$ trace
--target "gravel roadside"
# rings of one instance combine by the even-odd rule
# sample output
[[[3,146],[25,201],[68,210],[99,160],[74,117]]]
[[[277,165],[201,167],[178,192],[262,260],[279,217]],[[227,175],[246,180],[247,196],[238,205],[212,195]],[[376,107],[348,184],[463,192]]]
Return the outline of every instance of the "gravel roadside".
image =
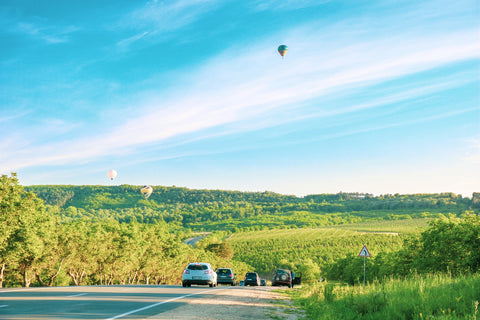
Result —
[[[215,320],[262,319],[295,320],[304,319],[303,313],[299,310],[293,307],[287,295],[276,292],[273,292],[279,288],[267,287],[218,287],[223,290],[213,290],[211,295],[199,297],[188,297],[181,300],[182,304],[174,309],[156,315],[148,318],[158,320],[186,319],[191,320]]]

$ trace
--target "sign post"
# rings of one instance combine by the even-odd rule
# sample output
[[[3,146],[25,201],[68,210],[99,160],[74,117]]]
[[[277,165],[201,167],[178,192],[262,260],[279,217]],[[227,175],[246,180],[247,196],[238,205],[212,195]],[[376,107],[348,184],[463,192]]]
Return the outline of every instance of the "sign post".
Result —
[[[366,266],[365,268],[366,261],[366,257],[370,257],[370,254],[366,246],[367,245],[364,245],[361,251],[358,256],[363,257],[364,257],[364,268],[363,285],[364,289],[365,287],[365,280]]]

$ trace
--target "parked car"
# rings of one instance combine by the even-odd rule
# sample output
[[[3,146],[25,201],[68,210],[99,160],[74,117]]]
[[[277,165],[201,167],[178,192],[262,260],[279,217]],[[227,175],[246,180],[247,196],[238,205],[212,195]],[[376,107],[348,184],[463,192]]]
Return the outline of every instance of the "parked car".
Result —
[[[248,285],[253,286],[260,286],[260,279],[259,275],[255,272],[249,272],[245,274],[244,285],[246,286]]]
[[[274,274],[273,277],[272,282],[272,286],[287,286],[291,288],[293,286],[292,279],[292,274],[290,270],[284,269],[277,269]]]
[[[217,287],[217,275],[214,271],[212,267],[209,263],[195,262],[196,263],[191,263],[187,266],[183,272],[182,279],[182,287],[189,287],[193,284],[204,285],[208,285],[211,287]]]
[[[261,286],[266,286],[267,284],[265,279],[261,279]]]
[[[244,280],[240,280],[239,282],[239,286],[244,286]]]
[[[235,279],[236,274],[233,273],[232,269],[228,268],[218,268],[214,271],[217,273],[217,283],[224,283],[232,285],[230,286],[235,286],[236,284],[236,277]]]

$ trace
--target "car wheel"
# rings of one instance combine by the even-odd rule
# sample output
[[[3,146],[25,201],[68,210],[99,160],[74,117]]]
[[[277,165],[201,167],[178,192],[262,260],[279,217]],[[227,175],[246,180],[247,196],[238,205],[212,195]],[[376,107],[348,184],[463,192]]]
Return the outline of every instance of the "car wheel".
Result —
[[[182,282],[182,287],[187,287],[187,284],[184,282]]]

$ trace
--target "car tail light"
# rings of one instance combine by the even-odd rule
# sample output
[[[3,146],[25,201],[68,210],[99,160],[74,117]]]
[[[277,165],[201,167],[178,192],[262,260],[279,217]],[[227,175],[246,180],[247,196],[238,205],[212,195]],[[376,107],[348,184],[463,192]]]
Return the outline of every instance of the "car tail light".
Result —
[[[230,274],[229,277],[232,278],[233,278],[233,274]]]
[[[184,272],[184,274],[190,274],[190,271],[187,269],[185,269]]]
[[[210,274],[213,272],[210,270],[205,270],[204,273],[206,274]]]

